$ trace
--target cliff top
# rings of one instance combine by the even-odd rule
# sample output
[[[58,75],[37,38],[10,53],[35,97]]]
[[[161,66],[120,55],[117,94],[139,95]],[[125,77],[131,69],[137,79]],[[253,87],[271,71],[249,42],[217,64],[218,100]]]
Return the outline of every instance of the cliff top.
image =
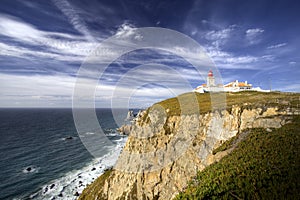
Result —
[[[179,116],[183,114],[201,114],[206,113],[213,110],[219,110],[226,109],[230,111],[234,105],[242,106],[246,108],[265,107],[269,106],[276,107],[280,110],[288,108],[300,108],[300,94],[298,93],[271,92],[268,93],[252,91],[242,91],[244,92],[226,93],[206,93],[202,94],[195,92],[191,92],[182,94],[176,97],[170,98],[157,103],[152,106],[159,105],[163,107],[167,112],[167,116]],[[146,121],[147,114],[143,116],[143,121]],[[148,113],[151,107],[146,110],[146,113]]]

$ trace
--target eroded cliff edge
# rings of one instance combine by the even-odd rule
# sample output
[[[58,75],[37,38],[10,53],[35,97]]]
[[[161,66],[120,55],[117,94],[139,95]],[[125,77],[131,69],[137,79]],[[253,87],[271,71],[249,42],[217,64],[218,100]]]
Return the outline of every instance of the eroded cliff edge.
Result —
[[[252,128],[278,128],[287,123],[289,123],[293,115],[299,114],[298,106],[299,96],[294,94],[270,93],[244,93],[226,94],[226,105],[224,109],[212,109],[209,94],[202,95],[194,94],[186,94],[178,98],[184,99],[183,104],[179,103],[177,98],[167,100],[154,105],[144,112],[138,119],[131,129],[131,133],[114,169],[106,172],[93,183],[85,189],[79,199],[171,199],[187,186],[188,181],[207,166],[219,160],[230,152],[230,150],[220,152],[214,155],[211,152],[225,141]],[[197,102],[201,111],[197,112],[193,106]],[[196,95],[196,102],[192,99],[191,95]],[[189,112],[179,112],[184,109]]]

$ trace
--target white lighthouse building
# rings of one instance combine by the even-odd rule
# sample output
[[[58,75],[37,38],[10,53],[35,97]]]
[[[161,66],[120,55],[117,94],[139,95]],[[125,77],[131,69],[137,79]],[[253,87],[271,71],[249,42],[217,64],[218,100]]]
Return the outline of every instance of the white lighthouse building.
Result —
[[[215,87],[216,86],[215,83],[215,78],[214,78],[212,70],[211,69],[208,73],[207,80],[207,87]]]
[[[223,85],[217,84],[215,82],[215,78],[213,74],[213,71],[211,70],[209,70],[207,77],[207,83],[205,84],[203,84],[199,86],[195,89],[193,90],[200,93],[211,92],[218,92],[223,91]]]
[[[243,82],[239,82],[238,80],[228,83],[224,85],[215,83],[215,80],[212,69],[211,71],[210,69],[207,76],[207,83],[199,86],[193,91],[201,93],[210,92],[222,92],[220,91],[229,92],[250,91],[257,91],[266,92],[270,92],[270,90],[263,90],[259,87],[253,88],[251,83],[250,85],[247,81]]]

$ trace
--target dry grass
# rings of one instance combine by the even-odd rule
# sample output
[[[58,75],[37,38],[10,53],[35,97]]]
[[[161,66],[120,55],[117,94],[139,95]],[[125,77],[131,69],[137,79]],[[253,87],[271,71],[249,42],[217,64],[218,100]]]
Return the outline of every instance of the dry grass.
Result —
[[[272,92],[268,93],[249,91],[245,92],[231,93],[207,93],[201,94],[192,92],[183,94],[176,97],[165,100],[157,103],[158,104],[169,110],[168,115],[169,116],[185,114],[201,114],[206,113],[213,110],[220,110],[224,109],[231,110],[232,105],[238,105],[249,108],[256,107],[262,107],[275,106],[279,108],[279,109],[294,108],[300,107],[300,93],[288,93]]]

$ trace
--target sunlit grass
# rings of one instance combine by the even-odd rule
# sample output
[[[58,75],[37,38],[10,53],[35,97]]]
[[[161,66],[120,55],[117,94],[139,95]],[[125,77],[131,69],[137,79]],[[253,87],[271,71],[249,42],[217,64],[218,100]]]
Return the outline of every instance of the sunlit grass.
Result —
[[[230,154],[217,163],[211,165],[203,171],[198,173],[197,177],[190,183],[186,190],[178,195],[175,199],[300,199],[300,195],[298,191],[300,184],[299,180],[300,174],[300,116],[295,116],[293,122],[282,127],[282,128],[268,132],[263,129],[251,129],[245,140],[238,144],[237,148]],[[230,148],[230,141],[222,146],[219,150]]]
[[[251,91],[243,91],[245,92],[231,93],[207,93],[201,94],[194,92],[186,93],[173,98],[168,99],[157,103],[158,104],[169,110],[168,116],[178,116],[182,114],[201,114],[206,113],[213,110],[212,108],[214,107],[222,109],[226,109],[230,111],[233,105],[238,105],[242,106],[246,108],[263,107],[278,107],[278,109],[284,109],[290,107],[290,108],[294,107],[295,108],[300,107],[300,94],[290,93],[285,93],[273,92],[267,93]],[[213,101],[214,106],[211,105]]]

